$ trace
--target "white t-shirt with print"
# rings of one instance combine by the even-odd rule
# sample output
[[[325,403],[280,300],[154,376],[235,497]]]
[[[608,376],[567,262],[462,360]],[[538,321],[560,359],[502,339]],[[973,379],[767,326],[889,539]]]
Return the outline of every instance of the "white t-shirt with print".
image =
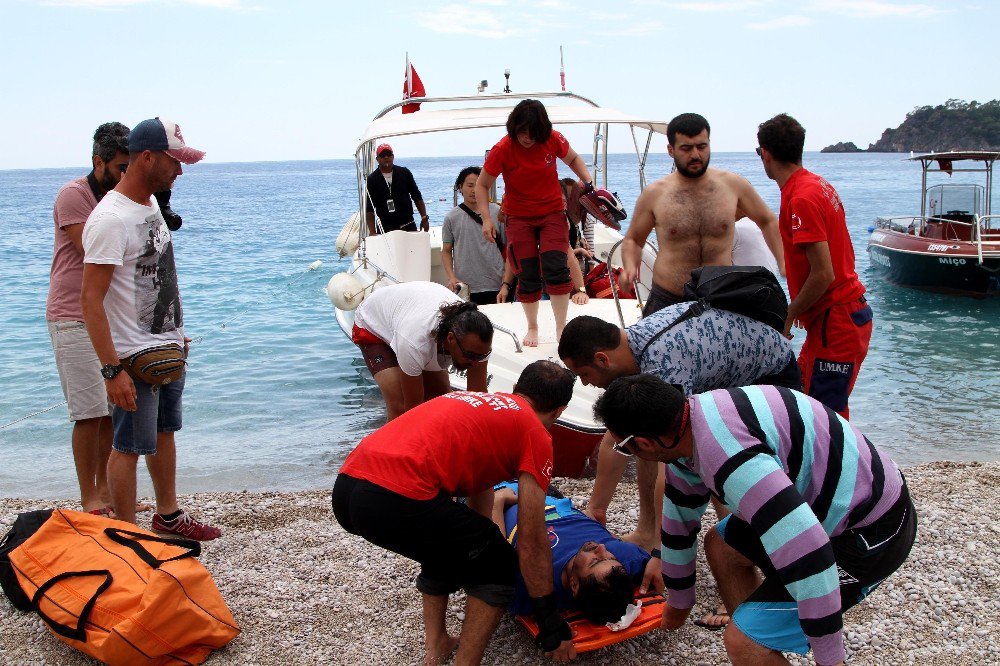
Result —
[[[171,237],[155,198],[151,197],[148,205],[140,204],[113,190],[107,193],[88,218],[83,237],[85,254],[84,263],[116,266],[104,302],[113,343],[120,359],[145,348],[168,342],[183,344],[183,317]]]
[[[355,312],[355,324],[387,342],[396,355],[400,370],[410,376],[418,376],[424,371],[435,371],[447,369],[451,363],[450,356],[438,353],[434,330],[438,327],[441,305],[446,303],[461,302],[461,298],[444,286],[429,282],[408,282],[377,289],[361,303]]]

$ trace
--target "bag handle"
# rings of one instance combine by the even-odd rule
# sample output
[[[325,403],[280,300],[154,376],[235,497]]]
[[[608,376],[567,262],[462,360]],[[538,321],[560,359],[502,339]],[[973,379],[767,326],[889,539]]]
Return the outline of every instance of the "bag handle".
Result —
[[[155,569],[164,563],[191,557],[198,557],[201,552],[201,545],[198,541],[183,539],[175,539],[150,535],[148,534],[109,527],[104,529],[104,533],[113,541],[134,551],[146,564]],[[177,556],[162,560],[158,559],[142,546],[138,541],[146,541],[171,545],[187,549],[187,551]]]
[[[111,584],[113,580],[110,570],[87,570],[89,571],[67,572],[56,575],[41,585],[36,591],[31,600],[32,608],[54,632],[69,639],[86,643],[86,635],[84,627],[98,598]],[[55,585],[71,577],[104,576],[105,579],[85,605],[80,614],[75,628],[59,623],[45,614],[41,609],[40,604],[45,592]]]

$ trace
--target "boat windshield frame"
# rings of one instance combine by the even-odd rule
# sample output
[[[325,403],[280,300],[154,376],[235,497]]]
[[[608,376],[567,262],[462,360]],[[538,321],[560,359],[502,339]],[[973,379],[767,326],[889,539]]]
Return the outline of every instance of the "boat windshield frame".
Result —
[[[992,151],[951,151],[947,152],[933,152],[910,156],[907,160],[920,162],[922,169],[921,194],[921,218],[927,218],[928,173],[985,173],[984,211],[974,211],[978,216],[985,217],[991,216],[991,211],[993,176],[993,170],[995,162],[1000,159],[1000,152]],[[955,167],[955,162],[982,162],[982,167]]]

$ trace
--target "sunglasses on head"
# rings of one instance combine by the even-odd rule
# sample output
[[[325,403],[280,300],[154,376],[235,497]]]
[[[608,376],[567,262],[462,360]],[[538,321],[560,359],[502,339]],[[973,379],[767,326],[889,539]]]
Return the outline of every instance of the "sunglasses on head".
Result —
[[[458,335],[454,335],[455,342],[463,357],[473,362],[484,362],[490,357],[492,350],[486,353],[482,353],[466,351],[462,346]]]

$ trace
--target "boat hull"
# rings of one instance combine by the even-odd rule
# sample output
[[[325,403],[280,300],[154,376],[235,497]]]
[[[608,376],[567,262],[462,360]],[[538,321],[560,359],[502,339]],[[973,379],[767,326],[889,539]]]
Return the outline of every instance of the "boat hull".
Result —
[[[987,257],[980,263],[975,245],[967,242],[934,240],[887,230],[877,230],[872,234],[868,247],[872,267],[886,276],[889,281],[902,286],[935,292],[983,297],[1000,295],[1000,257]]]

